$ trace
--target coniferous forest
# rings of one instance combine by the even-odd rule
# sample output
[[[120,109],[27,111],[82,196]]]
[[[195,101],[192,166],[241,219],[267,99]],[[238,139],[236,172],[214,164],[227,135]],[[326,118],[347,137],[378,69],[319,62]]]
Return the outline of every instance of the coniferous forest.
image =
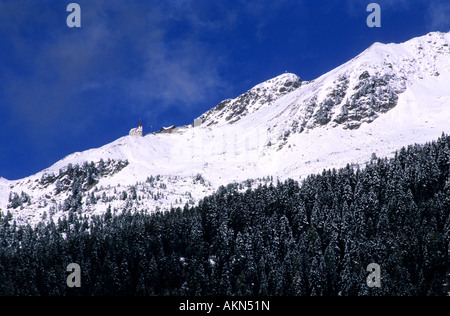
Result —
[[[36,226],[17,226],[6,213],[0,216],[0,295],[205,295],[236,296],[385,295],[444,295],[448,294],[450,209],[450,137],[444,135],[435,142],[403,148],[391,159],[373,158],[370,164],[361,169],[350,166],[339,170],[324,170],[321,174],[309,176],[300,183],[290,180],[242,192],[236,183],[221,188],[213,195],[205,198],[195,207],[187,206],[162,213],[154,213],[150,210],[108,210],[104,215],[88,218],[68,204],[67,215],[56,223],[42,223]],[[66,266],[75,262],[81,267],[81,287],[68,288]],[[381,287],[368,288],[366,267],[372,262],[380,265]]]

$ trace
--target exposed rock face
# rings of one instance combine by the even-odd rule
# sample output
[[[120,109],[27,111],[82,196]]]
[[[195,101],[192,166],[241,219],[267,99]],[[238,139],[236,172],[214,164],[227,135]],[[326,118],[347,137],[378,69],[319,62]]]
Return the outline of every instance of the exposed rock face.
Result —
[[[227,124],[233,124],[250,113],[252,113],[270,105],[285,95],[301,87],[302,83],[301,79],[297,76],[293,74],[284,74],[267,81],[254,87],[245,93],[234,99],[228,99],[223,101],[200,117],[204,125],[209,126]]]

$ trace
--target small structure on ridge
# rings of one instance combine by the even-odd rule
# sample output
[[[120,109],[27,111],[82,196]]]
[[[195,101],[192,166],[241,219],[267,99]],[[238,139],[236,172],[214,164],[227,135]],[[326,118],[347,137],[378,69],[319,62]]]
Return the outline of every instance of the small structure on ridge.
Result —
[[[165,133],[169,134],[174,132],[176,131],[176,127],[177,126],[173,125],[169,127],[162,127],[160,131],[160,133]]]
[[[143,129],[141,120],[140,119],[139,126],[139,127],[131,129],[129,133],[130,136],[141,136],[139,137],[143,136]]]

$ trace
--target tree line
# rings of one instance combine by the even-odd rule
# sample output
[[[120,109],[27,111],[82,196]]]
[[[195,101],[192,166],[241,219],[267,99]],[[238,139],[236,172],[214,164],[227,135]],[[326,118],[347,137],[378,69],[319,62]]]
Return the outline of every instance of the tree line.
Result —
[[[16,225],[9,214],[0,214],[0,295],[179,295],[296,296],[325,295],[329,296],[378,295],[444,295],[448,294],[450,209],[450,136],[443,135],[438,140],[424,145],[413,145],[400,149],[392,159],[375,158],[361,170],[350,166],[337,170],[325,170],[320,174],[309,176],[300,183],[289,180],[242,191],[237,183],[220,187],[215,194],[204,198],[197,206],[187,206],[162,213],[142,208],[109,209],[105,214],[88,218],[80,211],[81,203],[67,203],[67,215],[55,222],[41,223],[34,227]],[[66,265],[77,262],[81,268],[81,288],[69,288],[66,284]],[[375,262],[381,266],[381,288],[368,288],[366,266]]]

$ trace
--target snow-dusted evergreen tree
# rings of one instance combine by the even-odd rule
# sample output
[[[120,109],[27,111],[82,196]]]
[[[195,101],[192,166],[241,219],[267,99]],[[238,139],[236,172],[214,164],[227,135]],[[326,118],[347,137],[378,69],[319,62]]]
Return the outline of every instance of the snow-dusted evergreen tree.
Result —
[[[450,186],[447,154],[450,136],[424,146],[411,146],[401,151],[392,159],[378,159],[359,171],[349,166],[339,170],[332,170],[308,177],[301,183],[286,181],[241,192],[236,184],[221,188],[214,194],[201,201],[198,206],[187,206],[164,213],[150,211],[134,212],[133,189],[127,188],[116,193],[129,192],[125,198],[129,206],[119,210],[109,207],[104,215],[88,218],[83,215],[87,205],[98,199],[93,193],[85,194],[82,186],[86,183],[89,164],[83,167],[71,166],[63,172],[72,184],[61,189],[67,197],[62,208],[66,213],[56,223],[51,220],[33,227],[17,226],[13,220],[12,209],[0,213],[0,295],[289,295],[445,295],[448,291],[449,256]],[[71,290],[66,286],[63,272],[67,262],[79,262],[83,270],[83,287]],[[381,268],[381,288],[368,288],[366,267],[371,263],[378,263]],[[11,193],[10,203],[27,201],[27,196]]]

